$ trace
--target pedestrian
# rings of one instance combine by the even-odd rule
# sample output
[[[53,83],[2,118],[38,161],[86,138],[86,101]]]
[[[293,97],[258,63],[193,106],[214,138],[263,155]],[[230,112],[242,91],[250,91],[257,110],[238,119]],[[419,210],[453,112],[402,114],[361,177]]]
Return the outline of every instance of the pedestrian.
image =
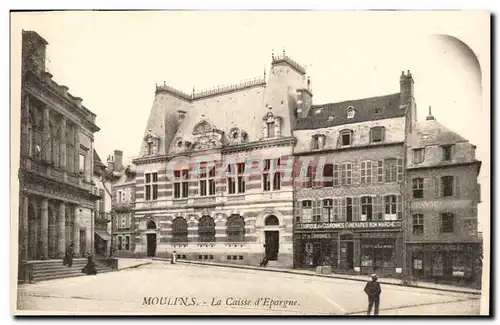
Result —
[[[92,253],[88,251],[87,256],[87,264],[83,267],[81,271],[85,274],[88,275],[95,275],[97,274],[97,270],[94,262]]]
[[[65,252],[65,255],[63,259],[63,265],[66,266],[70,267],[72,266],[74,250],[74,244],[72,241],[68,246]]]
[[[264,243],[263,248],[264,246],[264,253],[263,258],[260,264],[260,267],[264,267],[267,266],[268,262],[267,251],[267,247]]]
[[[171,260],[171,264],[176,264],[176,251],[173,251],[172,253]]]
[[[380,283],[376,280],[378,280],[378,275],[376,274],[372,274],[371,277],[371,281],[367,283],[364,289],[365,292],[368,296],[368,306],[367,315],[370,315],[373,305],[374,307],[374,315],[378,315],[379,311],[380,298],[381,290]]]

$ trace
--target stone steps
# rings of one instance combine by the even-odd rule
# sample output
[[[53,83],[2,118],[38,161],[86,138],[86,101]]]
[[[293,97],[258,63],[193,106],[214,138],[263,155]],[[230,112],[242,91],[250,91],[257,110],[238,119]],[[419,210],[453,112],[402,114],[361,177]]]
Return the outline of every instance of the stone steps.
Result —
[[[33,270],[32,277],[32,281],[36,282],[41,281],[62,278],[81,276],[86,275],[81,272],[81,270],[87,263],[86,259],[74,259],[71,267],[65,266],[62,264],[62,260],[58,260],[36,261],[32,263]],[[98,274],[102,273],[106,273],[115,270],[110,267],[98,261],[95,262]]]

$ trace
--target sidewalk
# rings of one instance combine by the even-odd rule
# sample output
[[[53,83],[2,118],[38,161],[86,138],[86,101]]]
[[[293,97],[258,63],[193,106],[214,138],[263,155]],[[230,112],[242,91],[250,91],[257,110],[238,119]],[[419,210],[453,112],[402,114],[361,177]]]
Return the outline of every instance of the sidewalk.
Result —
[[[323,277],[365,282],[368,280],[368,276],[358,275],[330,274],[318,274],[313,271],[292,269],[284,269],[243,265],[220,263],[179,260],[176,263],[183,264],[191,264],[211,266],[255,270],[271,272],[276,272],[301,275]],[[481,291],[474,289],[449,285],[438,284],[423,282],[416,282],[412,285],[405,285],[403,286],[443,291],[467,294],[481,295]],[[379,283],[384,284],[402,286],[400,279],[388,278],[379,278]],[[164,261],[170,261],[170,259],[160,258],[153,258],[153,260]]]

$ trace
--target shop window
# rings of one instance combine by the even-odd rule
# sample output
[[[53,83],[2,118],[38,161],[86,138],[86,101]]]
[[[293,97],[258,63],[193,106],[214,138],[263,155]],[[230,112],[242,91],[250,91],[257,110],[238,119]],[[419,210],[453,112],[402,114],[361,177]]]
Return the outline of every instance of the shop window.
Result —
[[[422,235],[424,232],[424,216],[421,214],[417,214],[413,215],[412,227],[413,227],[412,233],[416,235]]]
[[[387,183],[392,182],[396,182],[396,178],[397,174],[396,175],[397,169],[397,160],[395,159],[387,159],[384,161],[385,177],[385,182]]]
[[[333,164],[325,164],[324,168],[323,169],[323,175],[324,179],[323,186],[326,187],[333,187],[334,183],[334,178],[333,180],[334,173],[334,169]]]
[[[444,213],[442,214],[441,215],[441,233],[453,233],[454,231],[454,215],[451,213]]]
[[[387,268],[394,267],[395,255],[395,240],[390,238],[384,239],[363,239],[360,241],[361,249],[361,266],[367,267],[378,268]]]
[[[228,218],[227,225],[227,237],[229,242],[244,242],[245,230],[245,223],[243,217],[239,215],[233,215]]]
[[[444,268],[443,257],[441,252],[433,252],[432,255],[432,276],[443,276],[444,274]]]
[[[415,164],[419,164],[423,162],[425,158],[425,150],[424,148],[420,148],[418,149],[414,149],[413,152],[413,163]]]
[[[361,184],[371,184],[372,180],[372,162],[370,161],[362,161],[361,164],[361,174],[360,172],[361,180]]]
[[[361,221],[372,221],[373,217],[373,206],[372,197],[368,196],[363,196],[365,197],[361,197]]]
[[[172,242],[188,242],[188,227],[187,223],[185,219],[181,217],[177,217],[173,220],[172,225]]]
[[[208,216],[204,216],[199,220],[198,227],[198,233],[199,241],[202,242],[215,242],[215,223],[212,217]]]
[[[301,222],[306,223],[310,223],[312,220],[312,201],[310,200],[303,200],[301,206]]]
[[[412,180],[413,194],[413,198],[423,198],[423,194],[424,180],[423,178],[415,178]]]
[[[396,220],[397,218],[397,196],[395,195],[387,195],[389,196],[385,196],[384,200],[385,210],[385,220]]]
[[[157,200],[158,196],[158,173],[146,173],[145,176],[145,200]]]

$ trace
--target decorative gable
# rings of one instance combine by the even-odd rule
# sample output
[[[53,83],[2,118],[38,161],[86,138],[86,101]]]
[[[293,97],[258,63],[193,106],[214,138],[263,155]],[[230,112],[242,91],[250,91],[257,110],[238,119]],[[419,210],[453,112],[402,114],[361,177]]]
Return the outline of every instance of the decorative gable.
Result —
[[[154,134],[152,133],[151,129],[149,129],[147,135],[143,138],[145,139],[142,140],[146,142],[145,151],[144,155],[155,155],[158,153],[159,149],[159,142],[160,138]]]
[[[199,150],[204,150],[222,147],[225,143],[224,138],[224,132],[216,128],[213,123],[209,121],[202,116],[202,120],[198,123],[197,123],[193,129],[194,140],[192,144],[191,143],[188,149],[186,146],[185,150],[189,149],[194,151]]]
[[[281,123],[282,119],[280,117],[276,116],[271,112],[269,112],[263,117],[262,132],[262,138],[273,138],[280,137],[281,135]]]

